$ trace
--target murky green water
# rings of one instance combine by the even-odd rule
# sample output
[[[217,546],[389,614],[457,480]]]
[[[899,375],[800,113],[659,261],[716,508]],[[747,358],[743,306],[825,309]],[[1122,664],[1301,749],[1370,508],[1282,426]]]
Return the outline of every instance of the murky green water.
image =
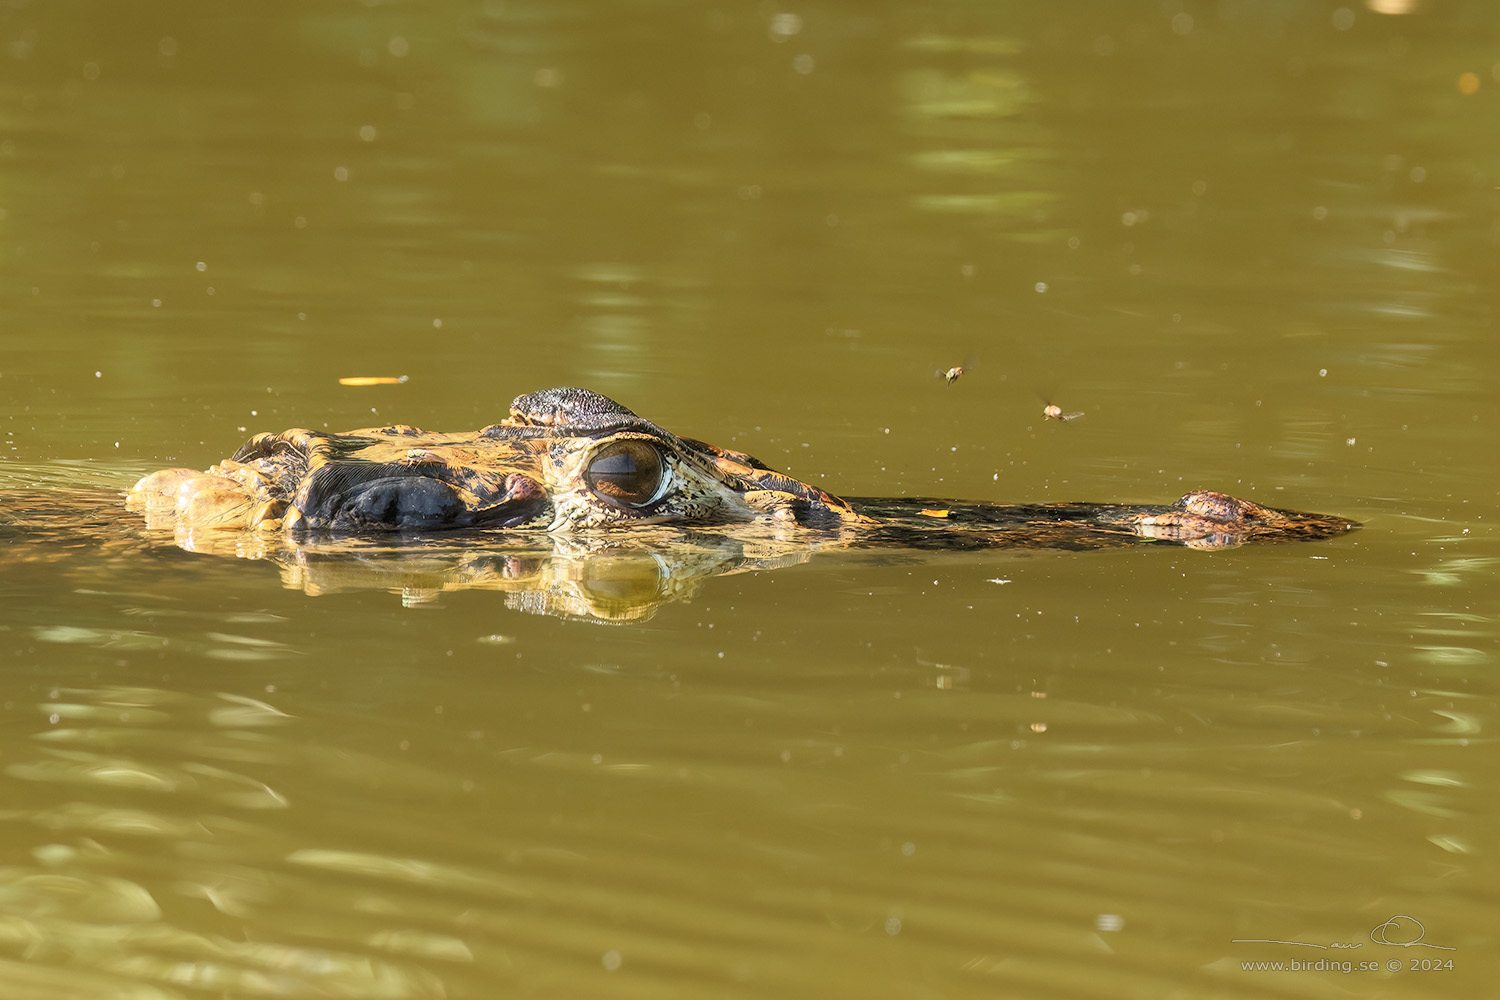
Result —
[[[9,5],[0,15],[0,485],[93,501],[161,465],[207,466],[255,431],[404,422],[456,431],[499,420],[513,395],[551,385],[590,385],[676,432],[742,449],[836,493],[1162,502],[1200,486],[1366,521],[1359,534],[1326,543],[1236,549],[815,557],[804,564],[717,576],[670,594],[635,563],[599,571],[595,598],[660,600],[649,618],[614,626],[554,614],[493,588],[440,592],[417,577],[311,580],[266,562],[137,545],[98,503],[75,534],[5,538],[0,579],[0,992],[17,997],[1467,997],[1485,995],[1497,969],[1496,441],[1499,28],[1487,4],[1194,4],[496,3]],[[342,387],[352,375],[409,376],[405,384]],[[1087,417],[1045,422],[1044,401]]]

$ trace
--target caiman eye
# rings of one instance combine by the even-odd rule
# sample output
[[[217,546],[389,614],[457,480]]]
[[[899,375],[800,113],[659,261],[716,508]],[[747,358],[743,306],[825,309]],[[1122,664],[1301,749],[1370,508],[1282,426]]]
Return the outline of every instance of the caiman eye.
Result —
[[[617,506],[629,508],[643,507],[658,499],[665,479],[662,460],[657,448],[643,440],[623,440],[606,445],[594,455],[584,473],[585,482],[597,496]]]

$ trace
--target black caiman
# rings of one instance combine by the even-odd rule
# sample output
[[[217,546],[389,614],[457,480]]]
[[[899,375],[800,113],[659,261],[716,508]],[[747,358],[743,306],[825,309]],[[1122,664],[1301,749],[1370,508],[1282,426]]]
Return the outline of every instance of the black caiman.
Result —
[[[577,583],[607,559],[647,553],[665,568],[655,604],[678,595],[665,582],[784,565],[827,549],[973,550],[995,548],[1097,549],[1144,543],[1170,543],[1202,549],[1329,538],[1358,527],[1346,518],[1270,507],[1210,490],[1192,491],[1171,504],[1057,503],[1011,505],[926,498],[843,498],[775,471],[749,455],[673,434],[604,396],[580,388],[556,388],[518,396],[507,419],[472,433],[433,433],[402,424],[335,434],[301,429],[255,435],[230,458],[206,470],[166,469],[140,479],[126,501],[155,530],[170,530],[180,548],[273,559],[290,584],[314,591],[361,585],[420,592],[437,588],[488,586],[510,591],[534,609],[603,617],[640,617],[624,607],[612,613],[579,596]],[[394,552],[404,558],[383,565],[377,557]]]

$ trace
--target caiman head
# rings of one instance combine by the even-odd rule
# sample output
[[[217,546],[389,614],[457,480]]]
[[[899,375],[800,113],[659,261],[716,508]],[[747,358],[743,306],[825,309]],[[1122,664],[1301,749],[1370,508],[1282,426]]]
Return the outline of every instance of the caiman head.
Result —
[[[613,528],[726,526],[747,537],[762,533],[783,542],[793,533],[813,545],[962,549],[1005,547],[1098,548],[1153,540],[1219,550],[1253,541],[1305,540],[1342,534],[1356,525],[1347,519],[1273,508],[1208,490],[1191,491],[1172,505],[1112,504],[997,504],[917,498],[841,498],[777,472],[748,455],[672,434],[611,400],[584,389],[561,387],[519,396],[505,421],[468,434],[430,433],[403,424],[334,434],[299,429],[255,436],[227,460],[203,472],[171,468],[143,478],[129,495],[128,506],[146,512],[148,527],[171,528],[184,548],[224,547],[203,540],[233,528],[299,545],[317,536],[422,535],[453,528],[493,528],[579,538]]]
[[[400,425],[335,434],[300,429],[254,436],[229,459],[207,470],[167,469],[145,477],[133,489],[128,502],[158,526],[304,532],[432,531],[441,529],[487,527],[560,533],[633,524],[717,524],[769,519],[830,528],[867,521],[842,499],[774,471],[748,455],[675,436],[614,401],[584,389],[559,387],[516,397],[508,419],[475,432],[443,435]]]

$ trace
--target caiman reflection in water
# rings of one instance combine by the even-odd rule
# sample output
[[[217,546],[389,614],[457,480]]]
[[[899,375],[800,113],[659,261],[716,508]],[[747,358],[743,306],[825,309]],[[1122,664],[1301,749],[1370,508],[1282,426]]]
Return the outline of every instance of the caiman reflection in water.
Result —
[[[706,577],[792,565],[826,549],[969,550],[991,548],[1092,549],[1165,542],[1205,549],[1335,536],[1357,526],[1344,518],[1276,509],[1210,491],[1194,491],[1170,505],[1080,504],[1005,505],[917,498],[840,498],[774,471],[750,456],[672,434],[603,396],[579,388],[543,390],[515,399],[509,419],[476,432],[444,435],[401,425],[336,434],[299,430],[256,435],[228,460],[204,472],[170,468],[143,478],[127,498],[130,509],[144,512],[150,533],[168,532],[181,549],[269,560],[281,566],[285,584],[313,593],[354,587],[398,590],[414,601],[447,589],[476,587],[506,590],[514,607],[617,621],[648,617],[659,604],[686,596]]]

